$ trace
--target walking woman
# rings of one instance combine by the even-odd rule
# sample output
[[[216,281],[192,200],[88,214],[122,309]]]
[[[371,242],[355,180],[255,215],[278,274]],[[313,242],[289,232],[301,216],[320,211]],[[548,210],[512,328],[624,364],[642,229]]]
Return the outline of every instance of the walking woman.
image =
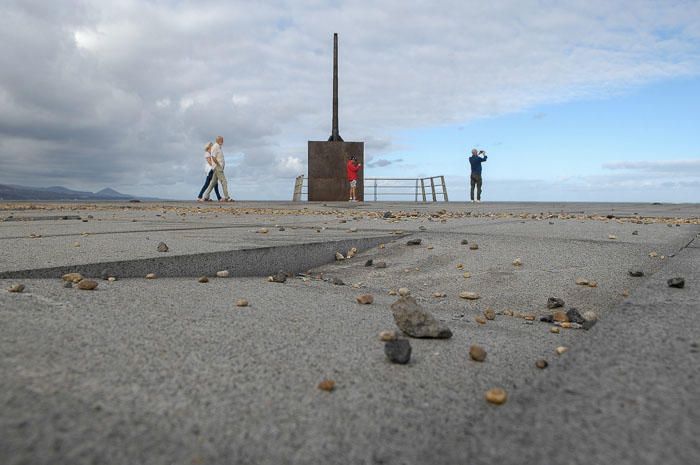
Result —
[[[211,150],[214,143],[210,142],[205,146],[205,152],[206,168],[207,176],[204,184],[198,196],[197,201],[207,201],[211,199],[203,199],[202,196],[207,187],[211,181],[214,173],[215,166],[215,162],[211,155]],[[218,181],[214,188],[218,201],[222,199],[218,189]]]

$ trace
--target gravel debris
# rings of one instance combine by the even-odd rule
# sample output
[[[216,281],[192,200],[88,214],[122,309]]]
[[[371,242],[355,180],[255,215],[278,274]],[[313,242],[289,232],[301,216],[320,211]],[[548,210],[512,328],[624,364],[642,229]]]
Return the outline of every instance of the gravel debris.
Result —
[[[469,350],[469,354],[471,359],[477,362],[482,362],[485,360],[487,353],[483,348],[477,345],[471,345]]]
[[[485,395],[486,401],[492,404],[499,405],[504,404],[507,400],[507,394],[505,390],[497,387],[498,388],[492,388],[487,391]]]
[[[167,252],[169,251],[169,247],[163,242],[159,242],[159,243],[157,246],[157,251],[160,252]]]
[[[685,279],[682,277],[675,277],[667,280],[667,283],[669,287],[680,288],[684,288],[685,284]]]

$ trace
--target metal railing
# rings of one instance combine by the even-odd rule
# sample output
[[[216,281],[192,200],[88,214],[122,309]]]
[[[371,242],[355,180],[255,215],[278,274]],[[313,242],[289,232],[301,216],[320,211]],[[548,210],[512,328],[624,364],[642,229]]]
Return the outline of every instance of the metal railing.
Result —
[[[443,201],[448,202],[448,196],[444,176],[433,176],[422,178],[364,178],[364,196],[366,202],[371,197],[373,202],[380,200],[380,197],[387,200],[387,197],[401,197],[412,196],[415,202],[421,201],[426,202],[431,201],[436,203],[441,195]],[[308,177],[301,175],[296,177],[294,186],[293,197],[292,201],[302,201],[305,196],[308,200]]]

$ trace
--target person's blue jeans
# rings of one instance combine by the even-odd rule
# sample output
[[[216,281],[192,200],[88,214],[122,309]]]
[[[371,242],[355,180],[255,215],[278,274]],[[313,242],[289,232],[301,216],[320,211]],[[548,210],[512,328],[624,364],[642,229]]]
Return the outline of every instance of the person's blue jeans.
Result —
[[[210,170],[208,174],[205,182],[198,196],[198,198],[202,198],[202,196],[204,192],[208,186],[211,181],[214,171],[215,170]],[[218,182],[217,184],[214,188],[214,190],[218,200],[220,200],[221,196],[218,189]]]

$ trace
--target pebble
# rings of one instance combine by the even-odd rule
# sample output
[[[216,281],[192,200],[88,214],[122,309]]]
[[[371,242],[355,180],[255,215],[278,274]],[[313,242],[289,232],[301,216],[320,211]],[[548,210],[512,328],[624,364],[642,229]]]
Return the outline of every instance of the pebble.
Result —
[[[335,259],[336,261],[340,261],[345,260],[345,257],[340,252],[336,252],[335,255]]]
[[[476,300],[480,298],[479,294],[475,292],[465,291],[463,291],[459,293],[459,297],[465,299],[472,300]]]
[[[74,242],[73,245],[73,247],[80,247],[80,243],[78,242]]]
[[[201,276],[203,277],[199,277],[198,280],[199,283],[208,283],[209,281],[208,277],[206,276]]]
[[[584,278],[576,278],[575,283],[578,285],[583,285],[587,286],[589,284],[589,280],[588,280]]]
[[[72,288],[73,286],[72,282],[68,281],[66,282],[64,282],[63,287],[66,288]]]
[[[423,226],[419,226],[419,230],[422,231],[426,231],[427,229],[427,227]]]
[[[555,326],[550,328],[550,332],[556,334],[560,333],[560,328]]]
[[[339,286],[345,285],[344,281],[341,279],[337,277],[333,277],[330,281],[333,285],[341,285]]]
[[[636,230],[635,229],[632,233],[632,235],[637,235],[640,233]]]
[[[420,245],[422,241],[422,239],[418,238],[416,239],[412,239],[408,241],[407,241],[406,245],[409,246],[413,246]]]
[[[395,331],[391,330],[384,330],[386,331],[381,331],[379,334],[379,339],[384,342],[392,341],[397,339],[399,334]]]
[[[475,317],[475,321],[480,324],[486,324],[487,320],[482,316],[480,315]]]
[[[278,231],[284,231],[286,230],[285,227],[280,227],[279,226]]]
[[[535,364],[537,368],[542,369],[544,369],[548,367],[548,362],[544,359],[538,359]]]
[[[588,330],[591,328],[597,323],[598,317],[596,313],[592,311],[586,311],[583,315],[584,322],[582,324],[583,329]]]
[[[446,297],[446,293],[442,292],[434,292],[432,295],[433,297],[438,298],[442,298]]]
[[[564,306],[565,304],[564,300],[560,298],[554,297],[549,297],[547,303],[547,308],[550,309],[559,308]]]
[[[503,312],[504,315],[507,316],[513,316],[514,314],[514,312],[513,311],[509,309],[505,309]]]
[[[612,240],[616,240],[617,238],[617,236],[610,234],[608,237],[608,239]]]
[[[247,307],[249,304],[248,300],[244,299],[240,299],[236,300],[236,306],[241,307]]]
[[[401,297],[390,306],[395,321],[398,327],[406,334],[413,337],[422,338],[450,338],[453,332],[443,323],[436,319],[419,305],[413,297],[410,296]]]
[[[160,242],[157,247],[157,251],[160,252],[167,252],[169,251],[169,247],[163,242]]]
[[[68,281],[74,283],[76,283],[83,279],[83,276],[79,273],[68,273],[64,275],[63,274],[62,278],[64,281]]]
[[[650,256],[648,257],[654,258],[658,256],[658,253],[654,251],[653,251],[648,254]]]
[[[82,290],[93,290],[97,288],[99,284],[95,281],[84,279],[77,284],[78,288]]]
[[[117,281],[117,278],[113,276],[111,276],[106,279],[110,282],[114,282]]]
[[[555,349],[555,350],[558,355],[561,355],[567,351],[568,351],[568,348],[564,346],[560,346]]]
[[[380,262],[376,262],[375,267],[375,268],[379,268],[382,269],[387,267],[387,266],[386,262],[382,261],[378,261]]]
[[[507,394],[505,390],[501,388],[491,388],[486,392],[485,397],[487,401],[492,404],[499,405],[504,404],[507,400]]]
[[[266,234],[270,231],[266,228],[262,228],[257,231],[257,232],[261,234]]]
[[[622,293],[620,294],[624,297],[629,297],[630,293],[629,295],[629,290],[627,289],[623,289]]]
[[[272,282],[281,283],[285,283],[287,279],[287,274],[281,271],[274,275],[269,278],[269,281]]]
[[[395,296],[398,294],[396,290],[392,289],[388,291],[388,295]]]
[[[468,245],[468,240],[466,239],[462,239],[461,241],[461,245]]]
[[[329,392],[333,391],[335,388],[335,381],[328,379],[324,379],[317,385],[318,389]]]
[[[485,359],[487,354],[485,350],[481,347],[477,345],[471,345],[469,350],[469,354],[472,360],[479,362],[483,362]]]
[[[628,274],[633,277],[642,277],[644,276],[644,272],[642,270],[634,269],[630,269],[629,271],[628,269]]]
[[[484,317],[489,320],[494,320],[496,315],[496,311],[491,308],[487,308],[483,313],[484,313]]]
[[[8,292],[15,293],[20,293],[24,291],[25,287],[25,285],[21,284],[13,284],[8,290]]]
[[[398,295],[404,297],[410,295],[410,290],[407,288],[403,287],[398,289]]]
[[[469,245],[469,249],[472,250],[478,250],[478,244],[474,243],[473,243]]]
[[[366,261],[364,265],[365,267],[369,267],[373,266],[373,261],[374,260],[370,259]]]
[[[535,320],[535,315],[531,314],[527,314],[523,315],[524,320],[529,321],[531,322]]]
[[[685,282],[684,278],[682,277],[675,277],[670,279],[669,280],[668,278],[667,283],[669,287],[680,288],[684,288]]]
[[[230,274],[228,270],[222,270],[216,272],[216,276],[220,278],[225,278],[229,277]]]
[[[576,308],[572,307],[566,312],[567,321],[566,319],[566,321],[579,324],[583,324],[585,320],[584,318]]]
[[[566,311],[559,311],[555,311],[552,315],[554,321],[561,322],[565,322],[569,321]]]
[[[155,273],[150,273],[145,276],[146,279],[156,279],[157,277]]]
[[[357,302],[360,304],[364,305],[368,305],[373,303],[374,299],[373,295],[369,294],[364,294],[356,297]]]
[[[596,288],[598,285],[597,281],[589,281],[588,285],[589,286],[587,287]]]
[[[357,232],[357,228],[350,228],[348,232],[352,233]]]
[[[522,266],[522,262],[521,258],[517,258],[511,263],[515,266]]]
[[[459,262],[456,266],[456,269],[460,269],[460,270],[464,268],[464,264],[460,263]]]
[[[434,246],[430,245],[432,246],[428,246],[427,249],[429,250],[433,250],[434,248]]]
[[[410,343],[407,339],[402,338],[385,342],[384,350],[386,357],[393,363],[402,364],[406,364],[410,361],[411,351],[412,351]]]
[[[384,249],[385,248],[385,244],[379,244],[379,246],[377,246],[381,249]]]
[[[470,272],[467,272],[463,273],[463,278],[467,279],[472,277],[470,276],[472,276]]]

